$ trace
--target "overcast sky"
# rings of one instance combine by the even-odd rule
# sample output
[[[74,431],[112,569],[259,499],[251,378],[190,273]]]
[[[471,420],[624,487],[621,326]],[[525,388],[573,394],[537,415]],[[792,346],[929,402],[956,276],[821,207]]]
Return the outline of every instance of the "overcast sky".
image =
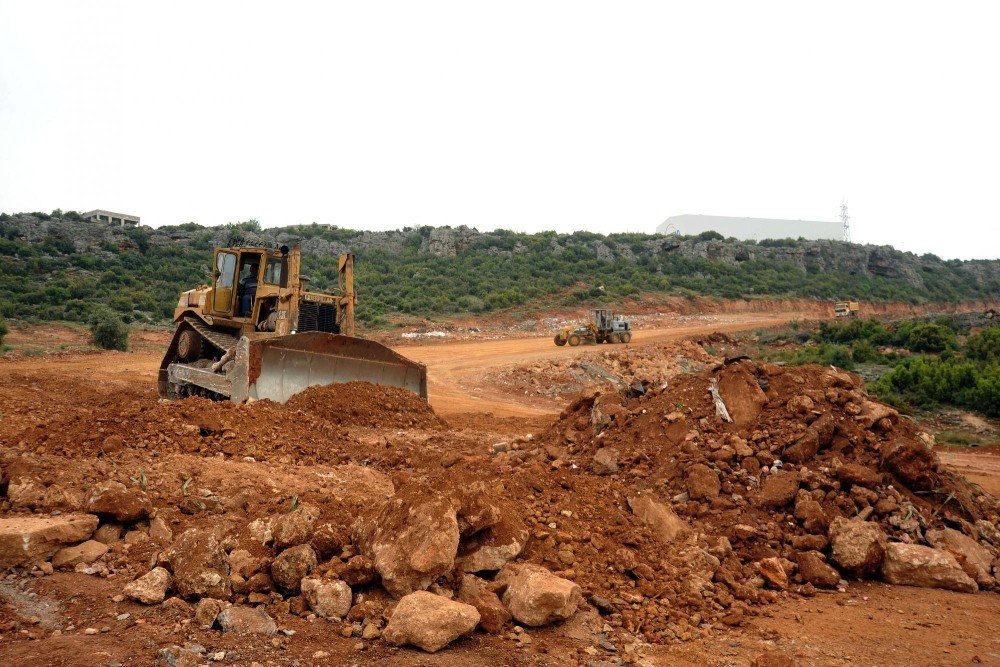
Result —
[[[961,258],[1000,256],[1000,2],[514,2],[64,2],[0,0],[0,212],[102,208],[139,215],[151,226],[192,221],[212,225],[255,217],[267,226],[317,221],[368,230],[443,224],[523,230],[652,231],[664,218],[681,213],[834,220],[844,199],[850,207],[854,240]]]

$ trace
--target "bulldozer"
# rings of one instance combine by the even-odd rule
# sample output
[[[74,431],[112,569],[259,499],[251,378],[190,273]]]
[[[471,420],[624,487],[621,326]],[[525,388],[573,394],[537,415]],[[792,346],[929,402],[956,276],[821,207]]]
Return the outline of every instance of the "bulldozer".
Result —
[[[584,342],[597,343],[630,343],[632,336],[629,323],[621,315],[617,316],[609,309],[595,309],[591,320],[578,325],[571,325],[565,326],[554,336],[554,341],[557,346],[563,346],[567,343],[571,346],[577,346]]]
[[[355,337],[354,255],[349,253],[338,256],[338,286],[329,292],[310,291],[308,278],[300,273],[300,247],[269,247],[259,242],[215,249],[211,283],[181,293],[174,314],[175,332],[158,370],[158,392],[163,398],[181,398],[193,395],[241,403],[251,400],[268,399],[282,403],[310,386],[359,381],[404,388],[427,400],[427,368],[374,341]]]

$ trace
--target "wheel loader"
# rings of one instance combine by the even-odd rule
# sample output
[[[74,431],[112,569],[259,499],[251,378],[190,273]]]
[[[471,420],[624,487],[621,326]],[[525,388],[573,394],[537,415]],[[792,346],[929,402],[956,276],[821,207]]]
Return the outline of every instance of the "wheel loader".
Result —
[[[282,403],[310,386],[359,381],[405,388],[427,400],[427,369],[376,342],[354,337],[354,254],[343,254],[339,258],[338,288],[328,293],[308,290],[308,278],[300,273],[300,247],[271,248],[257,243],[215,249],[210,284],[181,293],[174,315],[176,330],[158,371],[158,390],[161,397],[174,398],[196,395],[239,403],[249,400],[268,399]]]
[[[579,325],[569,325],[562,328],[554,337],[554,341],[557,346],[569,345],[578,347],[582,342],[601,343],[629,343],[632,336],[629,323],[621,316],[616,316],[610,309],[595,309],[591,320]]]

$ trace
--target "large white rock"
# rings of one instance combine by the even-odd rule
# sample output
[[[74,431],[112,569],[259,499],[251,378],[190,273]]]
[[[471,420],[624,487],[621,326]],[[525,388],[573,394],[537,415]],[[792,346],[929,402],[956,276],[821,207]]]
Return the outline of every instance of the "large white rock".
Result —
[[[459,637],[472,631],[480,621],[480,614],[474,606],[450,600],[426,591],[418,591],[403,597],[397,605],[382,635],[383,639],[393,645],[411,644],[429,652],[436,652]]]
[[[515,564],[506,566],[497,576],[500,587],[505,587],[502,600],[514,619],[526,625],[537,626],[566,619],[573,615],[582,599],[582,589],[572,581],[554,575],[543,567],[529,564]]]
[[[162,602],[171,583],[171,575],[165,568],[157,567],[126,585],[123,592],[130,598],[145,604],[157,604]]]
[[[921,545],[897,543],[890,543],[887,548],[882,564],[882,574],[885,581],[894,584],[933,588],[940,588],[962,592],[972,593],[978,590],[976,582],[967,575],[954,557],[948,552]]]
[[[350,587],[342,580],[326,581],[318,578],[310,577],[301,580],[301,591],[311,609],[320,617],[340,619],[346,616],[352,605],[352,592]]]
[[[69,514],[53,517],[19,516],[0,518],[0,569],[11,567],[30,565],[40,561],[45,561],[61,548],[82,542],[91,537],[98,525],[98,517],[88,514]]]

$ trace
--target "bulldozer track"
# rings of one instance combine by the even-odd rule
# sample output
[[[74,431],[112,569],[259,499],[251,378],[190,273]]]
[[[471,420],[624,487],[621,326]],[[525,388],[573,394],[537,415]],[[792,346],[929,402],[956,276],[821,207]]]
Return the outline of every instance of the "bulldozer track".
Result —
[[[227,352],[235,346],[238,341],[238,337],[231,334],[217,331],[212,329],[199,319],[192,316],[186,316],[183,320],[202,336],[206,340],[223,352]]]

